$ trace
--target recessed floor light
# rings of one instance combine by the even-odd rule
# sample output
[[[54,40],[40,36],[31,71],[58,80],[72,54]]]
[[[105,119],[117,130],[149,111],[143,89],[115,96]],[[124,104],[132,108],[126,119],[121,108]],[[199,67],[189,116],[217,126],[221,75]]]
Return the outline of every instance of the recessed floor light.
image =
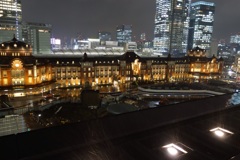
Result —
[[[217,127],[212,129],[209,131],[215,134],[213,135],[217,135],[216,136],[221,138],[227,136],[227,135],[231,135],[234,134],[234,133],[226,129],[224,129],[220,127]]]
[[[178,145],[173,143],[166,145],[161,148],[167,149],[166,150],[167,154],[171,156],[176,156],[188,153],[188,152]]]

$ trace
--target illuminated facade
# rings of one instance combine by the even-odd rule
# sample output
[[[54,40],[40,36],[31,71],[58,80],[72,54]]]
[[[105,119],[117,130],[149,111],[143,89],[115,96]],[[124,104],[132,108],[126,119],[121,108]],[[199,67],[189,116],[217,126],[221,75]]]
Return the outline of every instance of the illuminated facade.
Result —
[[[127,52],[121,55],[116,56],[112,55],[105,55],[93,56],[85,54],[79,58],[69,58],[71,57],[60,58],[58,55],[47,58],[52,65],[52,78],[58,82],[61,86],[84,85],[86,82],[92,85],[115,84],[115,82],[120,83],[124,83],[136,81],[152,81],[175,82],[202,82],[211,79],[218,79],[221,77],[223,66],[223,59],[217,59],[216,57],[208,58],[206,56],[206,51],[197,47],[195,49],[189,50],[187,56],[180,58],[173,58],[170,56],[164,58],[162,57],[141,57],[134,52]],[[38,60],[45,59],[47,57],[39,57]]]
[[[156,9],[155,20],[154,41],[154,52],[165,53],[182,53],[187,50],[186,49],[188,29],[189,14],[189,6],[190,0],[156,0]]]
[[[206,57],[206,52],[198,47],[188,51],[187,56],[180,58],[173,58],[169,55],[168,57],[141,57],[134,52],[129,52],[119,55],[89,55],[85,53],[81,55],[32,55],[32,48],[28,44],[18,41],[15,38],[11,41],[0,44],[0,86],[5,87],[12,87],[16,88],[21,87],[32,86],[44,83],[48,83],[54,81],[63,87],[84,85],[87,83],[93,86],[97,85],[123,83],[138,81],[153,81],[176,82],[199,82],[206,81],[209,79],[219,79],[221,76],[223,65],[223,60],[215,57],[209,58]]]
[[[0,43],[8,40],[11,39],[13,34],[15,34],[18,39],[21,39],[21,28],[22,16],[22,12],[21,1],[19,0],[1,0],[0,3]]]
[[[195,47],[199,46],[199,47],[207,50],[208,52],[210,49],[211,43],[213,30],[213,26],[215,9],[215,4],[211,2],[200,1],[191,4],[190,21],[190,25],[189,38],[188,43],[189,41],[189,49]]]
[[[52,67],[46,63],[43,64],[39,63],[37,59],[32,56],[32,47],[29,45],[23,42],[19,41],[15,38],[14,37],[11,41],[5,42],[0,44],[0,86],[3,87],[12,87],[16,89],[20,88],[24,88],[26,86],[33,86],[47,82],[52,80],[51,73],[51,69]]]
[[[240,55],[237,54],[235,57],[235,61],[231,68],[236,74],[236,82],[240,82],[240,74],[239,76],[240,68]]]

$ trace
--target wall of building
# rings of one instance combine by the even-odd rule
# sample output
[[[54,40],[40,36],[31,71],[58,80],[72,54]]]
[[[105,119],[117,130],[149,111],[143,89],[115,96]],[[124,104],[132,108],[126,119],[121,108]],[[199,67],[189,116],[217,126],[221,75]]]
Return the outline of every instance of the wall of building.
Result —
[[[134,52],[127,52],[122,55],[101,55],[89,56],[85,53],[84,55],[78,57],[74,56],[61,57],[61,55],[53,57],[44,56],[44,55],[36,57],[32,56],[32,50],[30,46],[24,43],[18,41],[14,38],[12,41],[0,44],[0,86],[7,87],[18,87],[33,86],[52,81],[56,81],[61,87],[78,86],[88,84],[92,86],[119,83],[125,83],[137,81],[153,81],[176,82],[199,82],[206,81],[209,79],[219,79],[221,76],[223,65],[223,60],[219,59],[215,57],[209,58],[206,57],[206,50],[199,49],[198,47],[189,51],[187,56],[179,58],[174,58],[170,56],[164,58],[158,57],[141,57]]]

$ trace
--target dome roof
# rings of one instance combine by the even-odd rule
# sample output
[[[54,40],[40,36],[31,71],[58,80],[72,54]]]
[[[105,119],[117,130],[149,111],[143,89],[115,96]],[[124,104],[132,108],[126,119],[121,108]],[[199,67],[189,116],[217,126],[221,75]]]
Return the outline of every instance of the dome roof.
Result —
[[[197,47],[194,48],[190,51],[194,51],[201,52],[199,51],[206,52],[206,50],[201,48],[197,46]]]
[[[16,49],[22,48],[26,49],[30,49],[31,47],[30,45],[24,42],[20,41],[15,38],[15,35],[14,38],[12,40],[4,42],[0,44],[1,49],[7,48]]]

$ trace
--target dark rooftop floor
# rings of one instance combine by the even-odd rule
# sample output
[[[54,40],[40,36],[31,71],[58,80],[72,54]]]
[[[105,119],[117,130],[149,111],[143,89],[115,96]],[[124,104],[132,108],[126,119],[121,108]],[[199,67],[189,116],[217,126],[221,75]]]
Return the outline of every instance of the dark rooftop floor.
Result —
[[[149,160],[166,160],[170,159],[187,160],[225,160],[233,158],[237,159],[240,152],[240,106],[226,107],[232,95],[227,93],[226,95],[211,97],[204,99],[167,106],[134,112],[78,123],[62,126],[49,128],[2,137],[0,139],[1,152],[0,159],[40,160],[44,159],[73,160],[84,160],[88,159],[99,160],[126,160],[128,159],[133,160],[138,159]],[[173,143],[184,149],[187,153],[182,152],[174,157],[168,155],[164,146],[171,143]],[[220,138],[215,136],[210,130],[217,127],[221,127],[234,133]]]

